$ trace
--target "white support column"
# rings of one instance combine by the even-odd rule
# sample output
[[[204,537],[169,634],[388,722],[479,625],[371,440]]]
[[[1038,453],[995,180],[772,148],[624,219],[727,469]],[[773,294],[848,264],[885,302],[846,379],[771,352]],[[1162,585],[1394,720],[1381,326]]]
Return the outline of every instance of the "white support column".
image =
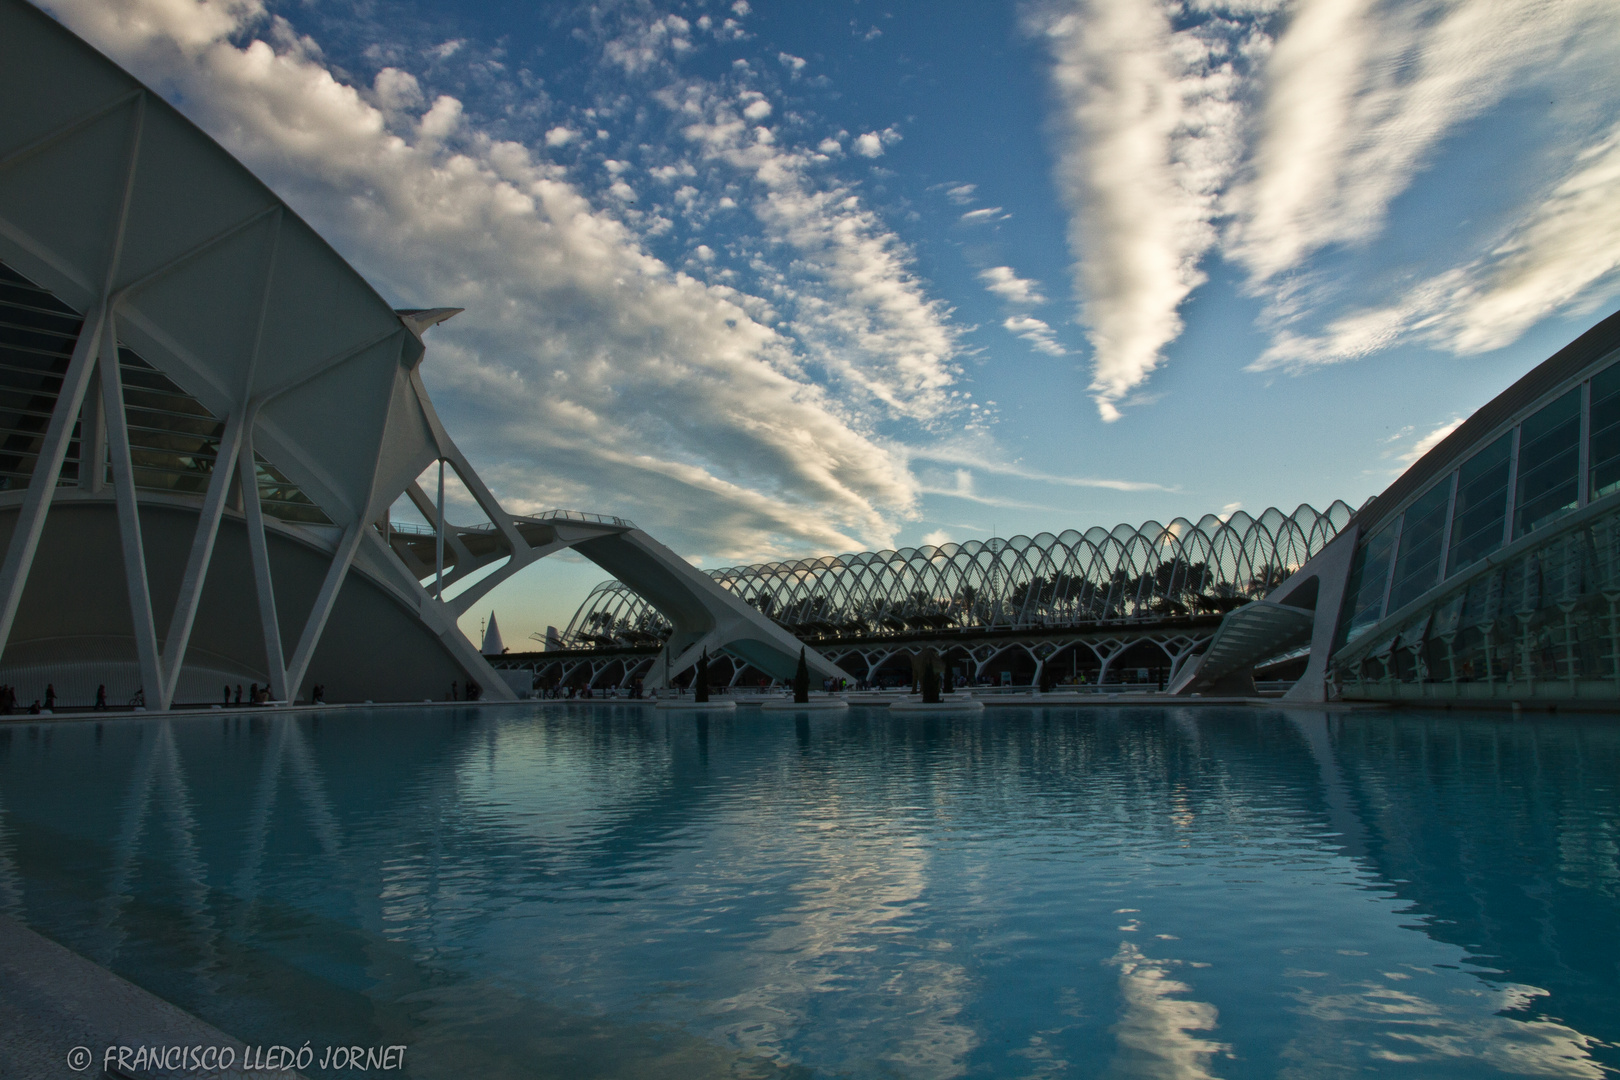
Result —
[[[243,505],[256,587],[267,669],[269,673],[272,697],[286,701],[286,674],[283,649],[258,488],[255,457],[249,432],[244,438],[238,462],[239,484]]]
[[[133,472],[133,467],[119,367],[115,322],[109,317],[101,341],[101,384],[128,597],[143,692],[160,708],[164,708],[162,668],[156,637]]]
[[[46,431],[0,573],[0,654],[9,638],[26,581],[35,555],[75,421],[95,369],[107,314],[104,306],[99,306],[84,320]]]
[[[356,520],[345,530],[304,627],[285,676],[287,689],[285,700],[294,700],[339,594],[342,585],[367,526],[363,521]]]
[[[246,425],[240,409],[230,414],[217,451],[215,464],[168,629],[163,652],[165,667],[159,708],[168,709],[172,703],[201,596]]]
[[[434,598],[442,602],[445,532],[445,463],[442,456],[438,463],[438,483],[435,528],[436,526],[436,564]]]

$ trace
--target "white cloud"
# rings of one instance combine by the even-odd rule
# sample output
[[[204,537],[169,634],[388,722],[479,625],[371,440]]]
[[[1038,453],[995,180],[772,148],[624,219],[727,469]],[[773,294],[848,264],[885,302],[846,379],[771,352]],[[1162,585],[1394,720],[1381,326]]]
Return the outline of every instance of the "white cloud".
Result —
[[[1029,342],[1040,352],[1053,356],[1062,356],[1067,354],[1067,350],[1056,340],[1050,326],[1040,319],[1025,315],[1007,317],[1002,324],[1008,331]]]
[[[460,125],[462,116],[462,105],[460,101],[447,95],[442,95],[437,98],[432,106],[421,118],[419,126],[419,136],[425,142],[437,143],[452,136]]]
[[[1239,214],[1228,243],[1229,251],[1262,283],[1300,265],[1309,255],[1330,245],[1362,242],[1382,230],[1390,202],[1407,188],[1444,136],[1559,59],[1583,32],[1613,40],[1614,7],[1605,0],[1436,0],[1425,3],[1381,5],[1369,0],[1311,0],[1301,3],[1266,63],[1267,85],[1251,180],[1232,191],[1231,208]]]
[[[1039,281],[1020,278],[1010,266],[998,266],[981,271],[978,276],[985,284],[986,289],[1008,303],[1019,306],[1036,306],[1047,303],[1046,297],[1041,293]]]
[[[706,163],[723,163],[754,186],[749,203],[768,240],[794,252],[793,278],[776,284],[794,310],[789,326],[808,351],[849,392],[843,396],[845,409],[873,420],[902,419],[930,425],[956,413],[960,405],[953,396],[958,331],[950,324],[948,309],[930,298],[912,268],[912,253],[855,192],[841,185],[824,186],[808,172],[817,159],[809,152],[756,139],[726,96],[703,84],[692,82],[659,97],[677,114],[701,118],[683,129],[687,140]]]
[[[1283,329],[1253,368],[1302,367],[1359,358],[1412,338],[1461,355],[1504,347],[1544,317],[1564,309],[1576,309],[1614,291],[1620,263],[1620,216],[1613,211],[1620,199],[1620,125],[1578,154],[1573,164],[1486,255],[1408,287],[1400,299],[1384,306],[1361,309],[1331,320],[1321,333],[1310,335]]]
[[[946,194],[956,205],[968,205],[972,200],[977,188],[977,184],[967,183],[948,188]]]
[[[1591,118],[1614,103],[1611,74],[1620,61],[1611,0],[1298,0],[1282,18],[1279,0],[1200,3],[1184,8],[1163,0],[1046,0],[1030,23],[1047,40],[1060,107],[1059,179],[1071,209],[1071,238],[1081,310],[1095,354],[1092,390],[1104,419],[1112,419],[1150,376],[1182,329],[1180,306],[1206,278],[1200,263],[1215,249],[1247,271],[1249,289],[1265,301],[1263,323],[1273,341],[1254,367],[1304,366],[1365,356],[1409,339],[1461,355],[1501,347],[1550,314],[1589,308],[1615,292],[1620,229],[1612,212],[1620,156],[1615,132],[1596,134]],[[1511,223],[1499,232],[1458,233],[1461,255],[1443,254],[1394,300],[1369,300],[1391,277],[1328,273],[1312,260],[1337,250],[1369,244],[1387,228],[1391,205],[1440,154],[1447,140],[1510,93],[1527,92],[1573,103],[1550,115],[1584,151],[1572,158],[1547,157],[1540,188],[1524,205],[1488,219]]]
[[[876,132],[869,132],[859,135],[854,142],[854,148],[857,153],[868,158],[875,158],[881,156],[884,152],[883,140]]]
[[[776,57],[780,63],[795,75],[802,71],[806,64],[806,59],[783,52],[779,52]]]
[[[1030,469],[1015,463],[1009,463],[994,456],[992,450],[955,440],[911,449],[908,453],[911,460],[964,466],[978,472],[1067,487],[1091,488],[1123,492],[1166,491],[1176,490],[1157,483],[1106,478],[1061,476]]]
[[[749,314],[758,299],[675,272],[647,253],[623,222],[590,204],[557,167],[539,161],[522,145],[490,138],[462,117],[459,101],[441,95],[413,130],[392,131],[384,113],[331,75],[314,50],[251,39],[262,9],[188,0],[137,0],[112,7],[92,0],[55,0],[52,12],[147,83],[184,102],[194,117],[270,183],[399,304],[464,306],[467,313],[433,334],[426,374],[455,433],[510,506],[520,511],[558,504],[627,511],[709,557],[746,560],[806,547],[841,550],[890,544],[897,521],[914,513],[919,491],[900,451],[848,420],[849,407],[796,373],[803,367],[793,341]],[[837,307],[828,317],[829,334],[849,333],[903,384],[891,387],[897,407],[938,414],[948,406],[950,331],[907,273],[902,251],[846,193],[813,193],[784,178],[779,226],[825,260],[829,280],[843,280],[857,295],[850,309],[873,314],[852,328]],[[914,357],[914,331],[934,344],[931,355]]]
[[[959,219],[966,224],[981,224],[997,220],[1004,220],[1011,215],[1005,215],[1001,206],[976,209],[963,213]]]
[[[667,54],[680,55],[691,50],[692,46],[689,36],[692,24],[678,15],[670,14],[660,18],[626,22],[624,31],[605,44],[603,52],[607,59],[630,75],[643,73],[665,59]],[[727,20],[726,28],[735,26],[732,20]]]
[[[397,112],[421,107],[425,102],[417,79],[408,73],[392,67],[385,67],[379,71],[374,80],[374,98],[380,108],[387,112]]]
[[[1464,423],[1465,417],[1456,417],[1432,430],[1404,451],[1398,455],[1398,460],[1404,465],[1409,465],[1420,459]]]
[[[951,534],[946,529],[936,529],[925,534],[921,539],[921,545],[926,546],[941,547],[952,542]]]
[[[1035,27],[1044,34],[1053,57],[1052,75],[1061,103],[1060,185],[1072,209],[1071,246],[1077,255],[1076,280],[1094,353],[1092,391],[1102,418],[1118,419],[1118,404],[1162,362],[1162,349],[1181,333],[1180,304],[1205,279],[1198,263],[1216,240],[1218,197],[1242,157],[1241,69],[1247,52],[1264,51],[1259,28],[1211,17],[1174,31],[1168,8],[1157,0],[1066,0],[1040,10]]]

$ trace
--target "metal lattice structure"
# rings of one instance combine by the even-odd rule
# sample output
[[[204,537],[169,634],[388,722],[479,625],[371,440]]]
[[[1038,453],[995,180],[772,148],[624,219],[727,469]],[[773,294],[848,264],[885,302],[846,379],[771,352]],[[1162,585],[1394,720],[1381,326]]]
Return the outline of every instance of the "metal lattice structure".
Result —
[[[1225,519],[1215,516],[1141,525],[964,542],[710,570],[709,576],[800,638],[812,640],[869,638],[943,630],[1063,628],[1102,624],[1146,624],[1193,615],[1222,613],[1265,594],[1328,544],[1353,515],[1349,505],[1336,500],[1324,513],[1302,503],[1291,515],[1272,507],[1254,517],[1240,511]],[[655,609],[617,581],[605,581],[592,590],[571,621],[562,639],[571,648],[616,648],[657,643],[667,632],[667,624]]]

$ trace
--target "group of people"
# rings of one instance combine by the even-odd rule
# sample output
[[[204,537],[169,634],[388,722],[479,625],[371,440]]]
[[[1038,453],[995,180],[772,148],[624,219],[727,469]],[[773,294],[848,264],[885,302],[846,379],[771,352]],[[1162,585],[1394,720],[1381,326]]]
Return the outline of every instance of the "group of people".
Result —
[[[271,701],[269,684],[262,687],[255,682],[249,684],[248,703],[253,704],[264,704]],[[234,701],[232,687],[226,683],[223,688],[223,704],[227,706],[243,704],[243,688],[241,684],[236,685],[234,691]]]
[[[20,701],[16,688],[10,685],[0,685],[0,715],[12,715],[21,711],[34,715],[56,711],[58,696],[53,683],[47,683],[42,701],[37,698],[25,709],[21,708]],[[100,711],[108,709],[106,684],[99,684],[95,696],[94,709]],[[143,694],[138,692],[132,704],[143,704]]]
[[[536,683],[535,694],[542,699],[572,700],[577,699],[585,700],[600,697],[616,699],[621,696],[620,687],[610,687],[600,690],[593,689],[590,685],[565,684],[560,681],[554,681],[543,685]],[[632,699],[639,699],[643,697],[643,684],[641,678],[635,678],[630,687],[624,690],[624,695]]]
[[[16,713],[19,707],[19,699],[15,687],[8,685],[0,685],[0,715],[10,715]],[[54,685],[48,684],[47,689],[45,709],[54,709],[55,699]],[[32,714],[38,714],[42,711],[40,701],[36,698],[26,711]]]
[[[455,701],[462,700],[473,702],[480,700],[481,696],[481,687],[478,683],[471,680],[467,681],[463,690],[458,681],[453,679],[447,700]]]

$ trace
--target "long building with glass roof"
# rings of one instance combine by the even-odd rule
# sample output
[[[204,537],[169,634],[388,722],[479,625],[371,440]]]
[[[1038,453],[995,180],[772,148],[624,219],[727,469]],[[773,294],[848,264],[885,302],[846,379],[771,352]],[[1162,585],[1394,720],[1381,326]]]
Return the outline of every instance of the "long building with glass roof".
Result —
[[[1321,512],[1305,504],[1288,513],[1278,510],[1118,526],[840,555],[709,570],[715,582],[861,678],[874,680],[883,668],[904,679],[911,656],[928,648],[955,660],[969,676],[982,676],[996,663],[1022,681],[1034,681],[1047,666],[1094,680],[1120,677],[1125,670],[1168,675],[1215,631],[1223,614],[1267,593],[1325,547],[1353,516],[1349,506],[1337,501]],[[646,653],[662,642],[670,627],[658,609],[621,582],[608,579],[592,590],[550,650],[609,654],[639,649]],[[577,671],[585,682],[626,684],[653,661],[631,654],[620,665],[526,661],[537,670]],[[737,663],[725,678],[745,682],[753,672]]]

